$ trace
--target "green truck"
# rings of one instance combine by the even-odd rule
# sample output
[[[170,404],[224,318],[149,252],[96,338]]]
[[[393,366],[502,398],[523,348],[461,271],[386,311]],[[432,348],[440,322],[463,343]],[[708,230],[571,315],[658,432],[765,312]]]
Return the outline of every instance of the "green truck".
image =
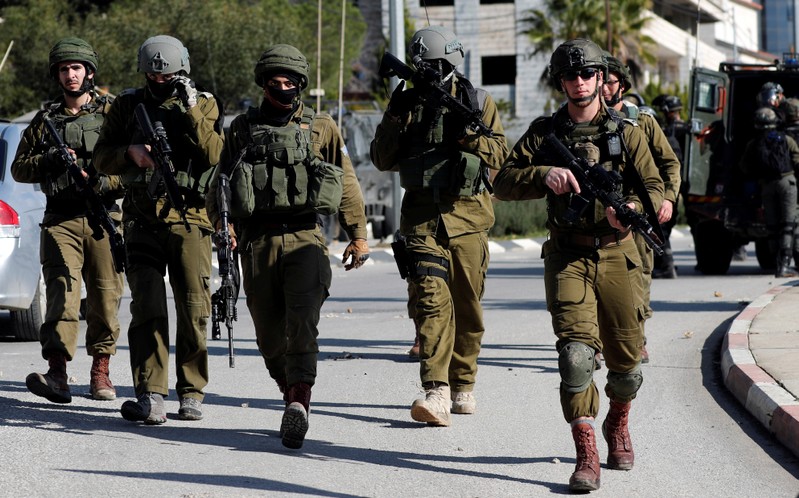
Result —
[[[758,263],[763,270],[772,271],[776,265],[776,256],[768,240],[776,235],[765,225],[758,182],[745,176],[738,165],[745,147],[754,132],[753,117],[758,106],[757,97],[763,83],[773,82],[783,86],[786,97],[799,96],[799,61],[796,54],[792,53],[769,64],[759,64],[726,62],[721,64],[718,71],[702,68],[693,69],[690,93],[690,130],[683,145],[686,151],[682,174],[682,195],[686,218],[693,238],[698,271],[705,274],[727,274],[736,248],[753,242]]]

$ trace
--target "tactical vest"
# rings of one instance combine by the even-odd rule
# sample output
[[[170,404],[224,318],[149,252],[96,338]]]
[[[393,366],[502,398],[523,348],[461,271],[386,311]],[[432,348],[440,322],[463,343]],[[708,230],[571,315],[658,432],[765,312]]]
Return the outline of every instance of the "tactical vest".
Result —
[[[793,165],[784,132],[773,130],[756,139],[755,152],[754,158],[756,163],[755,173],[759,179],[768,181],[778,179],[787,174],[793,172]]]
[[[76,116],[64,114],[58,111],[62,104],[58,103],[52,104],[48,109],[46,116],[51,120],[67,146],[75,151],[78,165],[91,174],[96,174],[91,165],[93,151],[99,137],[99,132],[104,120],[103,110],[105,101],[101,100],[97,102],[93,101],[89,104],[89,111]],[[62,197],[70,192],[74,193],[74,181],[65,166],[59,175],[48,173],[45,180],[41,185],[43,192],[50,197]],[[46,144],[49,140],[46,129],[43,128],[43,138]]]
[[[257,213],[294,213],[299,214],[313,212],[324,215],[334,215],[340,207],[343,191],[343,168],[319,159],[313,149],[311,135],[315,112],[307,106],[303,111],[300,123],[292,120],[286,126],[272,126],[264,123],[259,108],[250,108],[245,116],[249,126],[250,140],[241,157],[233,167],[231,174],[231,215],[235,218],[245,218]]]
[[[151,123],[160,122],[164,126],[169,144],[172,150],[170,157],[175,168],[175,178],[183,195],[194,204],[204,204],[204,200],[214,173],[215,168],[211,167],[203,171],[195,171],[192,167],[191,152],[188,144],[193,140],[187,130],[186,125],[185,108],[179,98],[173,97],[168,99],[155,108],[148,106],[147,110]],[[144,102],[145,91],[142,87],[134,90],[125,90],[120,96],[133,93],[134,108],[139,102]],[[149,185],[154,171],[150,168],[146,172],[127,182]],[[214,98],[212,94],[205,92],[198,93],[208,99]]]
[[[454,134],[462,130],[450,128],[463,126],[454,114],[444,107],[433,110],[419,103],[413,108],[411,121],[407,126],[402,149],[402,157],[399,161],[400,186],[409,191],[432,191],[436,197],[441,193],[460,196],[473,196],[483,191],[481,160],[474,154],[453,148]],[[474,109],[481,109],[486,94],[482,89],[474,90],[468,80],[458,79],[460,94],[466,99],[466,104]],[[450,124],[453,120],[457,124]]]
[[[581,158],[580,144],[592,144],[599,149],[599,159],[596,163],[596,167],[602,167],[606,170],[620,172],[626,153],[622,133],[625,123],[619,116],[608,110],[608,116],[603,122],[595,124],[588,123],[574,126],[569,130],[555,131],[556,136],[577,156]],[[586,206],[577,206],[575,194],[571,193],[567,195],[549,195],[550,213],[558,227],[571,227],[579,229],[588,229],[598,221],[605,217],[605,210],[601,203],[595,200]],[[572,220],[575,209],[580,210],[581,215]],[[551,122],[554,127],[554,116]]]

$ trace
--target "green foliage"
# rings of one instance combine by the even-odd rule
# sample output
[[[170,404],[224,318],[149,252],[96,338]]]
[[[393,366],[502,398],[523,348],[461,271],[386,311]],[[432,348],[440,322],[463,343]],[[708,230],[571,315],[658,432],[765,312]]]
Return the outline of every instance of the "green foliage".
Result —
[[[526,201],[498,201],[494,203],[494,209],[496,221],[490,232],[490,236],[495,237],[522,236],[540,236],[546,233],[546,202],[542,200],[528,200]]]
[[[608,47],[607,22],[605,14],[605,0],[544,0],[542,8],[528,10],[521,19],[522,33],[527,35],[532,44],[532,55],[547,55],[553,52],[557,43],[576,38],[586,38],[590,39],[622,60],[630,58],[639,58],[651,63],[657,60],[648,50],[656,44],[650,37],[640,34],[648,19],[646,13],[651,7],[651,0],[613,0],[610,7],[611,46]],[[541,81],[549,82],[545,69]]]
[[[683,105],[680,115],[683,120],[687,120],[689,107],[689,91],[687,86],[680,87],[678,84],[668,85],[663,85],[659,82],[655,83],[650,82],[643,90],[639,92],[646,102],[650,106],[655,98],[660,95],[674,95],[680,98]],[[655,109],[659,114],[662,118],[662,114],[659,109]]]
[[[0,46],[4,50],[13,39],[14,47],[0,75],[4,91],[0,95],[0,116],[13,117],[38,107],[41,101],[51,99],[60,94],[60,90],[47,76],[47,56],[52,45],[64,36],[79,36],[92,44],[101,57],[96,82],[113,93],[143,85],[143,75],[137,73],[137,51],[142,42],[151,36],[168,34],[181,40],[189,51],[191,62],[191,77],[200,85],[218,95],[229,112],[236,111],[240,100],[249,99],[255,103],[260,101],[262,93],[253,80],[253,69],[261,52],[274,43],[290,43],[302,51],[309,60],[311,71],[310,86],[316,87],[317,59],[317,0],[207,0],[201,3],[188,0],[117,0],[102,8],[79,1],[83,16],[74,10],[75,2],[64,0],[28,0],[2,9],[3,29],[0,33]],[[322,8],[322,85],[328,95],[337,95],[340,54],[341,7]],[[347,1],[344,61],[355,61],[359,55],[366,27],[357,8]],[[344,63],[344,84],[350,80],[349,62]]]

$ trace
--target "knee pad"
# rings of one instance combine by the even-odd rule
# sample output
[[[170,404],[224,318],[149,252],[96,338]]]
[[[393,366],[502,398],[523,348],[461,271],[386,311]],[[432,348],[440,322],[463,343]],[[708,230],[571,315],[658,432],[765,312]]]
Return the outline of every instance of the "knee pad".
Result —
[[[607,377],[607,382],[608,388],[620,398],[624,399],[628,399],[634,396],[640,388],[643,380],[640,365],[630,372],[626,373],[621,373],[610,371]]]
[[[574,393],[579,393],[585,391],[591,384],[595,367],[595,350],[584,343],[576,342],[569,342],[560,351],[558,360],[559,372],[562,380],[561,385],[567,392]]]

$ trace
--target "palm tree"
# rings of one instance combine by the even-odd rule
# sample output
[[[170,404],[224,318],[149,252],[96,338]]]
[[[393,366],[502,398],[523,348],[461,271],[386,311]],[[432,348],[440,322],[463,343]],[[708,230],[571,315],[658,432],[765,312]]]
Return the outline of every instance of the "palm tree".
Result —
[[[608,23],[605,15],[608,0],[545,0],[542,9],[530,9],[520,21],[523,28],[521,32],[529,37],[533,47],[530,55],[547,54],[552,52],[558,42],[576,38],[587,38],[597,42],[600,46],[607,45],[607,39],[611,40],[612,46],[604,48],[633,67],[639,67],[632,60],[639,59],[652,64],[656,59],[647,49],[655,44],[654,40],[640,33],[648,19],[645,12],[651,8],[651,0],[613,0],[609,6],[611,32],[611,37],[606,36]],[[541,80],[549,80],[546,69]]]

